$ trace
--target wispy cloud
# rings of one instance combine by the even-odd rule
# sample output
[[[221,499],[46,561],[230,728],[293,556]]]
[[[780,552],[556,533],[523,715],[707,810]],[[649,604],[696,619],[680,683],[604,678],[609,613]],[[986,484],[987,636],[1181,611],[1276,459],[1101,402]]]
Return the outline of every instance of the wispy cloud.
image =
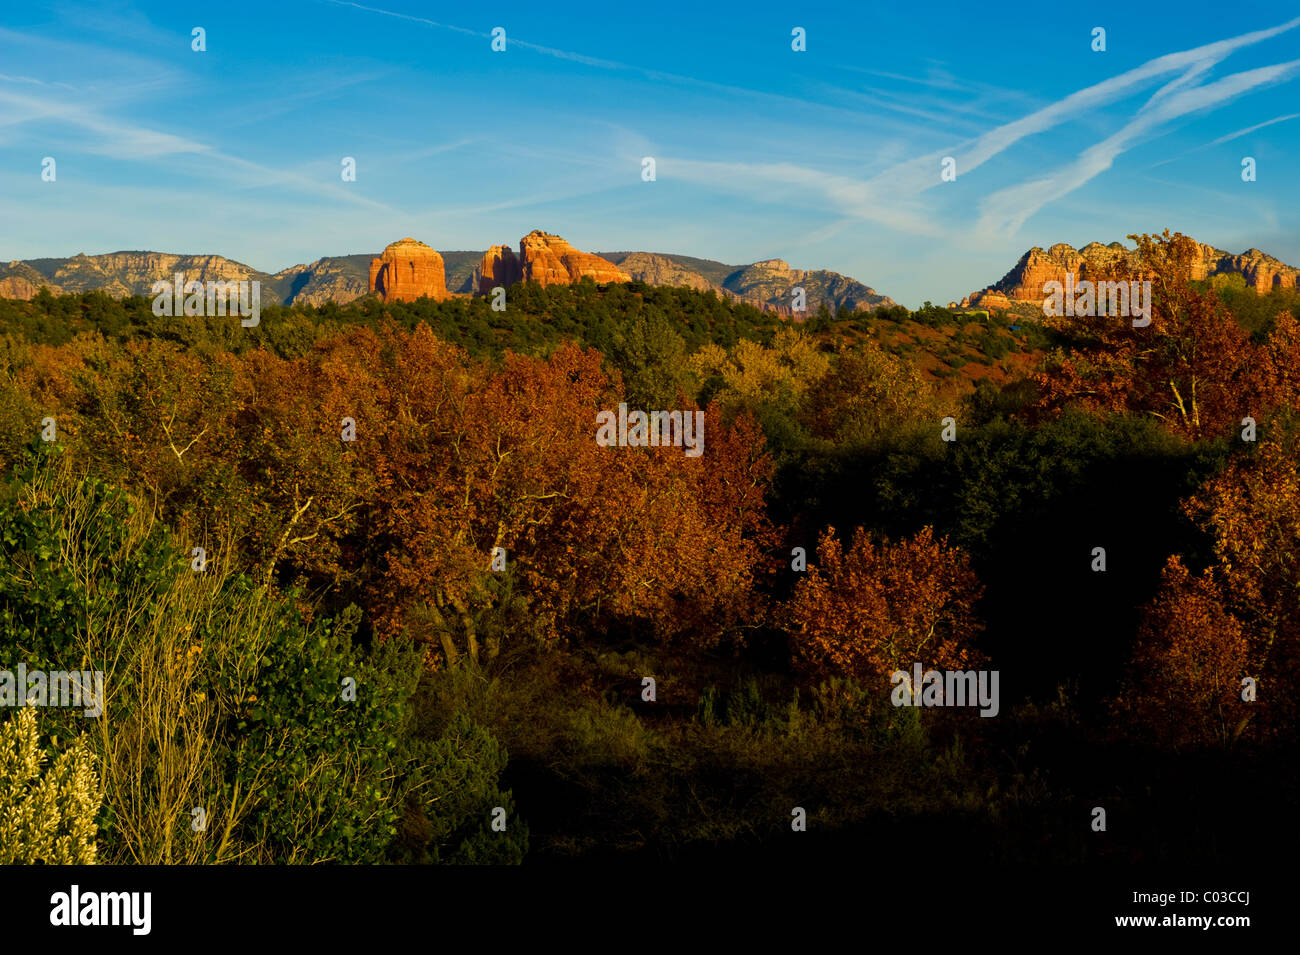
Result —
[[[906,97],[883,90],[861,91],[842,87],[819,81],[813,87],[824,94],[878,110],[894,112],[933,124],[950,127],[954,124],[978,128],[978,117],[987,120],[993,118],[974,105],[949,103],[931,98],[919,100],[915,97]]]
[[[13,76],[4,74],[0,74],[0,82],[36,85],[46,87],[66,89],[76,91],[76,87],[66,83],[58,82],[47,82],[36,78],[24,76]]]
[[[364,5],[346,0],[321,0],[321,2],[327,3],[337,6],[347,7],[435,27],[450,30],[464,34],[481,37],[485,37],[489,35],[477,31],[421,17]]]
[[[211,153],[211,148],[201,143],[172,134],[114,121],[99,115],[90,107],[46,97],[31,96],[0,90],[0,102],[17,110],[10,118],[15,123],[51,120],[67,123],[96,134],[99,138],[97,142],[86,144],[85,148],[89,151],[115,158],[128,159],[152,158],[183,153]]]
[[[299,78],[300,89],[290,93],[283,93],[268,83],[263,93],[258,94],[258,109],[253,111],[244,110],[242,102],[235,106],[235,114],[222,117],[220,124],[225,129],[261,124],[272,118],[301,111],[315,102],[332,97],[350,88],[383,80],[391,74],[387,71],[354,71],[342,76],[335,71],[322,71],[304,75]]]
[[[1300,16],[1276,27],[1252,32],[1185,51],[1160,56],[1121,74],[1073,93],[1020,119],[1004,124],[949,152],[955,158],[959,175],[965,176],[1025,138],[1047,131],[1087,113],[1125,98],[1161,76],[1182,70],[1180,78],[1158,91],[1147,103],[1152,108],[1162,99],[1175,95],[1176,87],[1204,73],[1208,68],[1238,50],[1276,36],[1300,26]],[[893,188],[912,194],[940,185],[936,160],[943,154],[931,153],[881,174],[882,185],[887,179]]]
[[[1300,112],[1277,117],[1228,134],[1196,147],[1178,155],[1150,164],[1152,169],[1172,163],[1187,156],[1225,143],[1254,132],[1260,129],[1300,117]]]
[[[1140,66],[1080,90],[1012,122],[1004,123],[958,147],[928,152],[892,166],[864,181],[791,163],[718,162],[675,157],[661,159],[661,166],[673,175],[724,190],[740,192],[755,200],[778,201],[796,196],[845,217],[873,222],[916,235],[939,236],[951,232],[919,197],[941,183],[939,160],[947,154],[955,157],[959,175],[965,176],[1021,141],[1126,98],[1161,77],[1178,72],[1178,77],[1156,90],[1122,129],[1083,151],[1075,160],[1048,176],[994,192],[981,202],[978,233],[1012,233],[1045,204],[1063,197],[1111,167],[1116,157],[1140,140],[1183,115],[1214,108],[1254,89],[1292,77],[1300,60],[1238,73],[1205,85],[1194,85],[1210,68],[1234,52],[1299,27],[1300,17],[1280,25],[1155,58]]]
[[[77,150],[118,160],[147,161],[180,156],[191,156],[209,160],[208,171],[237,187],[252,188],[283,186],[345,203],[351,203],[390,213],[396,212],[390,207],[345,188],[290,170],[273,168],[218,150],[204,142],[106,116],[90,105],[70,103],[52,98],[19,94],[0,89],[0,102],[18,110],[10,120],[14,123],[49,121],[70,125],[95,135],[94,139],[79,139]]]
[[[538,44],[508,34],[507,49],[518,47],[558,59],[608,71],[631,73],[651,82],[686,87],[728,97],[740,97],[768,104],[779,104],[816,110],[856,121],[862,121],[861,111],[800,97],[715,82],[677,73],[663,71]],[[487,40],[491,34],[426,18],[357,3],[352,0],[318,0],[318,2],[396,18]]]
[[[661,173],[727,191],[739,192],[757,201],[800,203],[842,216],[874,222],[912,234],[939,237],[947,232],[927,209],[902,194],[889,195],[876,184],[791,163],[716,162],[664,156],[659,163]]]
[[[1201,148],[1208,148],[1219,145],[1269,126],[1294,119],[1300,118],[1300,113],[1292,113],[1269,120],[1226,135],[1212,141]]]
[[[1115,158],[1148,134],[1171,121],[1187,114],[1215,108],[1253,89],[1289,78],[1300,71],[1300,59],[1285,63],[1232,74],[1214,82],[1150,100],[1144,109],[1117,132],[1085,150],[1071,163],[1046,177],[995,192],[983,201],[977,232],[1013,234],[1032,215],[1049,202],[1067,195],[1112,166]]]
[[[840,64],[836,64],[837,68],[912,84],[920,85],[934,89],[956,91],[972,92],[976,90],[976,86],[960,80],[946,72],[932,70],[929,76],[923,78],[890,72]]]

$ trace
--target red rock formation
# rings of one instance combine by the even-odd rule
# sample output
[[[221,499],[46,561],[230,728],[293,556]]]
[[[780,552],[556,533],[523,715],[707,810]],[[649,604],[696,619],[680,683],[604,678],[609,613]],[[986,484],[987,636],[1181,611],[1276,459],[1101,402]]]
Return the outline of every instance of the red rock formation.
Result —
[[[1011,308],[1011,301],[1004,293],[990,288],[967,297],[963,302],[973,308],[980,308],[992,311],[1005,311]]]
[[[1234,256],[1208,246],[1203,246],[1203,257],[1210,260],[1209,273],[1237,272],[1243,275],[1248,285],[1252,286],[1263,295],[1276,287],[1300,288],[1300,271],[1254,248],[1248,250],[1240,255]]]
[[[1045,251],[1037,246],[1025,254],[1015,268],[991,289],[1014,301],[1041,301],[1044,296],[1043,285],[1050,281],[1064,282],[1067,273],[1073,273],[1076,281],[1087,279],[1090,274],[1102,274],[1117,258],[1127,256],[1129,252],[1118,243],[1107,246],[1091,242],[1080,251],[1066,244],[1055,244]]]
[[[411,238],[405,238],[389,245],[380,256],[371,260],[368,286],[370,291],[379,291],[382,301],[412,301],[426,295],[439,301],[447,298],[444,265],[440,254],[425,244]]]
[[[972,306],[999,308],[1009,307],[1011,302],[1041,302],[1044,297],[1043,286],[1048,281],[1065,282],[1066,272],[1073,272],[1076,281],[1102,276],[1117,259],[1125,259],[1130,267],[1137,267],[1137,252],[1117,242],[1106,245],[1093,242],[1077,251],[1067,244],[1055,244],[1047,250],[1035,247],[1025,254],[1013,269],[994,285],[968,297]],[[1199,245],[1199,253],[1191,263],[1190,278],[1198,280],[1225,274],[1239,274],[1260,293],[1266,293],[1275,287],[1300,287],[1300,271],[1256,249],[1250,249],[1240,255],[1233,255],[1208,245]]]
[[[535,280],[543,285],[572,283],[589,276],[598,284],[630,281],[630,276],[612,263],[596,255],[579,251],[562,238],[535,229],[520,241],[520,264],[523,280]]]
[[[489,295],[494,287],[507,287],[522,280],[523,274],[521,265],[512,248],[505,245],[494,245],[484,255],[481,263],[477,270],[475,286],[480,294]]]

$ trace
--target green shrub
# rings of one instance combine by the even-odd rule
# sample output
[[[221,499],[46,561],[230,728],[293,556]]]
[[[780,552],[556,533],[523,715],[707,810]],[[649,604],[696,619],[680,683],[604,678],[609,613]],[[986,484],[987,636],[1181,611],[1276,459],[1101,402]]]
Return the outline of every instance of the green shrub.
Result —
[[[0,488],[0,658],[25,661],[30,669],[104,671],[105,715],[91,722],[77,710],[50,710],[51,727],[61,736],[83,735],[101,761],[106,797],[100,820],[105,861],[155,864],[179,862],[377,862],[385,859],[408,805],[421,784],[453,789],[466,763],[482,758],[479,775],[494,779],[505,763],[490,737],[478,741],[451,761],[444,750],[423,748],[414,738],[413,699],[423,668],[419,652],[392,644],[367,652],[354,641],[361,615],[353,607],[331,620],[307,621],[296,594],[278,595],[228,566],[232,548],[208,541],[206,570],[197,573],[165,527],[120,490],[72,472],[54,445],[35,445],[26,464]],[[455,857],[466,820],[453,816],[439,854]],[[488,851],[466,847],[462,851],[484,858]],[[518,846],[501,859],[521,856]]]

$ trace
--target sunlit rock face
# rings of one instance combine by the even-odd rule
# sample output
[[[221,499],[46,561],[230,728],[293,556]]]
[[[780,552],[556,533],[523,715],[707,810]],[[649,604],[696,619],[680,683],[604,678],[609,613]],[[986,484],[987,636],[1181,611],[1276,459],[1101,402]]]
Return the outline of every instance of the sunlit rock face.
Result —
[[[380,256],[371,260],[368,285],[370,291],[378,292],[383,301],[413,301],[425,295],[439,301],[447,298],[444,265],[441,255],[427,245],[412,238],[405,238],[388,245]]]

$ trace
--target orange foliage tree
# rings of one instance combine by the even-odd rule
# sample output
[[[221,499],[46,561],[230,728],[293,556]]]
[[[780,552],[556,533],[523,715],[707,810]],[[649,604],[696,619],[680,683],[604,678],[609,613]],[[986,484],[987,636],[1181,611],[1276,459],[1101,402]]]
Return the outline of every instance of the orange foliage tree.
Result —
[[[887,538],[876,544],[865,530],[858,528],[846,553],[833,528],[827,528],[819,543],[816,561],[799,582],[785,608],[785,620],[796,656],[806,668],[819,675],[840,675],[866,682],[921,663],[925,668],[966,669],[983,659],[970,643],[982,628],[973,608],[983,591],[966,554],[926,527],[912,537],[891,543]]]
[[[376,454],[384,509],[378,517],[388,569],[373,602],[385,628],[410,627],[435,641],[447,661],[496,651],[479,637],[509,592],[525,601],[529,628],[547,639],[583,627],[599,629],[639,621],[661,640],[689,633],[706,645],[733,631],[755,612],[753,581],[772,537],[761,502],[771,465],[762,451],[760,432],[745,418],[724,430],[713,413],[706,417],[704,454],[688,458],[681,448],[606,448],[595,443],[597,412],[617,406],[620,388],[602,372],[600,353],[566,344],[544,360],[509,354],[499,371],[477,365],[422,327],[397,346],[396,374],[384,417],[392,424]],[[497,547],[505,553],[506,572],[492,568]]]
[[[1251,721],[1251,704],[1241,702],[1241,679],[1248,673],[1249,645],[1242,623],[1226,608],[1223,589],[1212,569],[1194,577],[1176,556],[1171,558],[1164,569],[1158,594],[1144,612],[1126,684],[1116,710],[1157,739],[1176,746],[1218,742],[1226,746],[1238,738]]]
[[[1258,707],[1269,732],[1294,724],[1300,713],[1300,565],[1300,434],[1293,420],[1282,420],[1255,452],[1241,457],[1186,502],[1185,511],[1215,535],[1216,569],[1223,582],[1224,603],[1247,625],[1250,675],[1259,679]]]
[[[1145,723],[1156,737],[1179,744],[1212,743],[1231,744],[1250,728],[1265,737],[1292,734],[1300,712],[1300,567],[1300,432],[1291,416],[1279,416],[1265,439],[1207,482],[1182,504],[1185,513],[1213,536],[1214,562],[1201,576],[1192,576],[1176,555],[1168,561],[1157,597],[1145,610],[1125,692],[1115,709]],[[1255,700],[1243,700],[1244,677],[1255,680]]]
[[[367,568],[364,539],[367,515],[378,505],[379,483],[368,447],[382,438],[386,425],[379,411],[389,388],[383,373],[383,340],[369,329],[357,329],[321,344],[306,358],[283,360],[261,349],[246,354],[236,379],[232,410],[222,438],[238,473],[234,487],[256,488],[256,493],[233,498],[230,488],[212,489],[216,508],[237,508],[242,547],[259,563],[264,579],[271,580],[280,565],[291,579],[302,572],[334,584],[357,581]]]

